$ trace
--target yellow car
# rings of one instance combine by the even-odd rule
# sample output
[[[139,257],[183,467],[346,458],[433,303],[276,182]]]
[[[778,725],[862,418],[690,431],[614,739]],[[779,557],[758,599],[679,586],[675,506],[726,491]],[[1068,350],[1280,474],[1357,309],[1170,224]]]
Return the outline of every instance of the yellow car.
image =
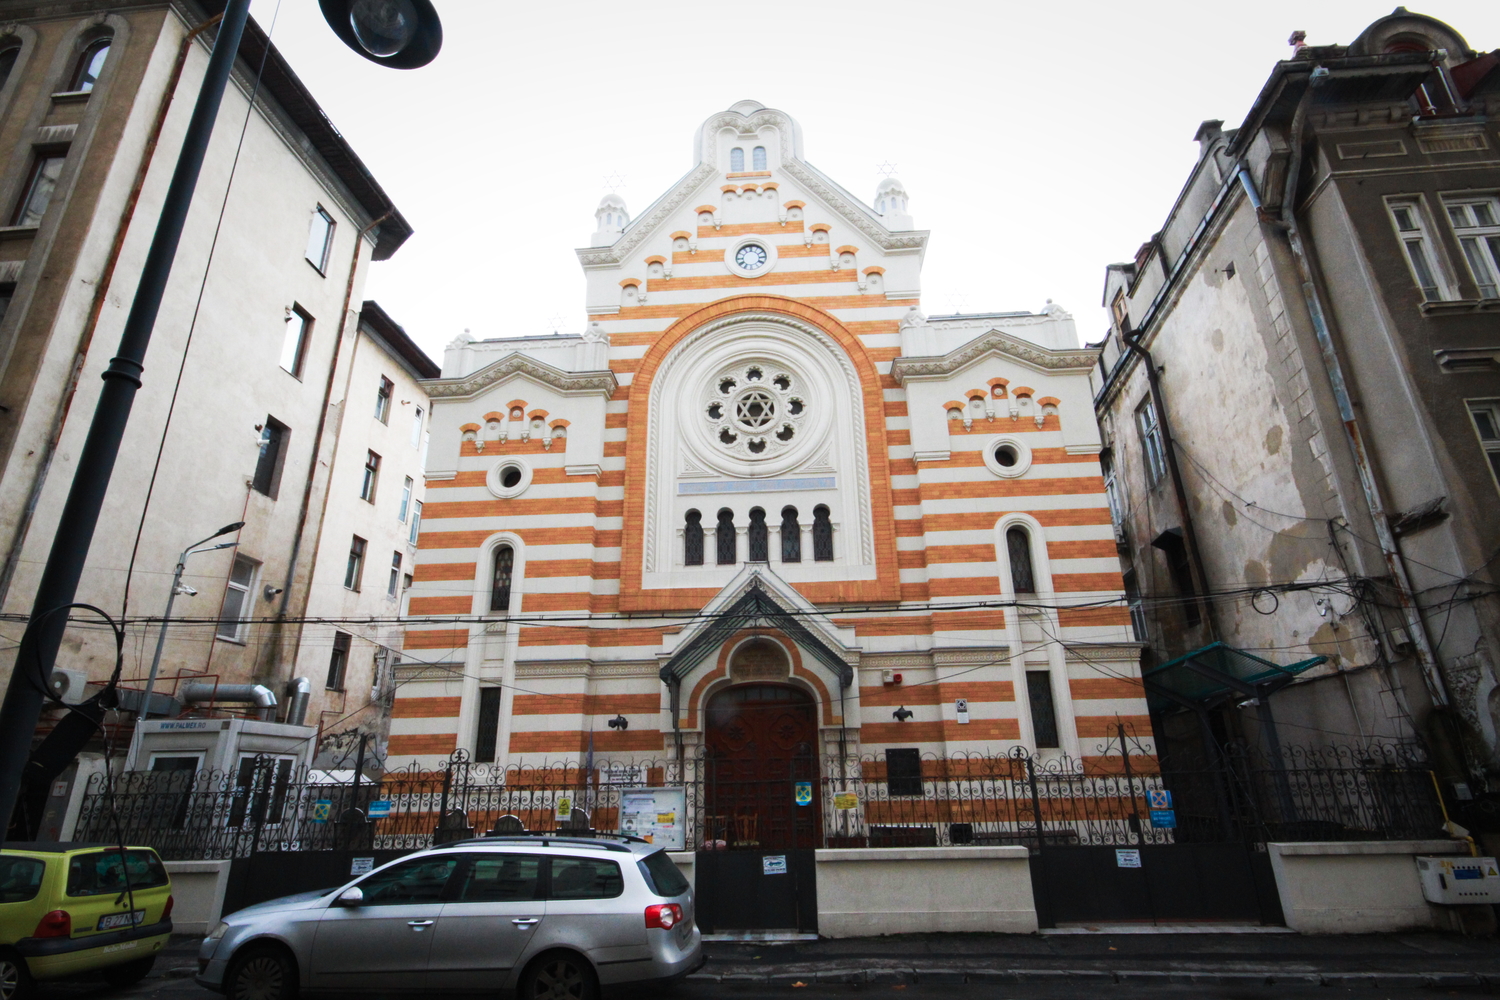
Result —
[[[137,982],[149,972],[157,954],[170,939],[172,902],[170,878],[155,851],[148,847],[127,847],[123,860],[119,846],[78,843],[9,843],[0,852],[0,1000],[22,1000],[33,992],[34,982],[99,970],[112,985],[123,986]]]

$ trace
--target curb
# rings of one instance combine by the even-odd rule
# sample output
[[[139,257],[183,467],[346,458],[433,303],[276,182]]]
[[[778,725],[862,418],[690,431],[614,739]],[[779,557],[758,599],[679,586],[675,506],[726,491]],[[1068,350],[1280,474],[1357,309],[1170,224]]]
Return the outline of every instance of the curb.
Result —
[[[1500,986],[1500,975],[1488,977],[1473,973],[1317,972],[1234,972],[1214,973],[1161,970],[1105,970],[938,968],[902,968],[864,969],[835,968],[794,973],[784,972],[716,974],[699,972],[687,976],[685,980],[731,984],[760,984],[787,985],[803,983],[858,985],[869,983],[978,984],[1023,984],[1062,980],[1080,983],[1142,985],[1191,985],[1371,987],[1398,989],[1450,988]]]

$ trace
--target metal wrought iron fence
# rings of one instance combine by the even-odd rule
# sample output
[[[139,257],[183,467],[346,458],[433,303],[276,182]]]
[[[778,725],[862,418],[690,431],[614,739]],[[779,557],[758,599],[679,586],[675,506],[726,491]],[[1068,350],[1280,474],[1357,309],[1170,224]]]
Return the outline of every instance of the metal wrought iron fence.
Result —
[[[726,787],[729,771],[702,757],[500,768],[471,762],[460,752],[438,771],[411,769],[340,782],[270,760],[235,773],[133,772],[116,778],[111,788],[96,774],[86,792],[73,837],[79,840],[125,840],[153,845],[165,858],[180,860],[244,857],[257,852],[329,850],[412,850],[492,832],[618,830],[622,791],[637,787],[682,787],[687,850],[785,847],[1023,845],[1042,850],[1053,846],[1424,838],[1440,835],[1443,817],[1429,769],[1407,749],[1385,748],[1289,749],[1272,757],[1235,749],[1211,761],[1164,761],[1147,754],[1104,753],[1084,759],[983,754],[834,756],[817,759],[812,781],[785,780],[799,840],[779,845],[764,817],[725,815],[727,802],[755,803]]]

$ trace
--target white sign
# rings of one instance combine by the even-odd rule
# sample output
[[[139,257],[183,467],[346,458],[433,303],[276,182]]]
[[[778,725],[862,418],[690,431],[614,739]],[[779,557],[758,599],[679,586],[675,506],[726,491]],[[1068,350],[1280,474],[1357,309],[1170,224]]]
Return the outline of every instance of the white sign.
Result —
[[[619,832],[640,837],[650,843],[671,850],[684,850],[686,845],[686,808],[685,789],[681,787],[669,788],[630,788],[621,790]]]
[[[350,876],[360,876],[370,873],[373,869],[375,859],[372,857],[356,857],[351,859],[351,865]]]
[[[968,724],[970,721],[968,699],[960,698],[955,703],[956,707],[957,721],[960,724]]]
[[[1116,849],[1117,867],[1124,868],[1142,868],[1140,851],[1137,849]]]
[[[774,856],[763,856],[763,875],[783,875],[787,874],[787,859],[785,855],[776,855]]]

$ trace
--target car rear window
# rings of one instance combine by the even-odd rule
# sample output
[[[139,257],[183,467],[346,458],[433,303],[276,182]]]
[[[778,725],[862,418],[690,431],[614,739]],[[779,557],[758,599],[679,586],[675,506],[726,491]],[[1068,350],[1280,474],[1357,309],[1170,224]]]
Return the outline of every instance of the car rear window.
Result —
[[[168,884],[168,876],[156,853],[148,850],[126,850],[123,866],[119,850],[74,855],[70,861],[66,891],[68,896],[86,896],[124,891],[128,887],[134,891]]]
[[[13,856],[0,856],[0,903],[10,903],[26,901],[36,897],[45,871],[45,863],[37,859]]]
[[[551,899],[585,899],[608,898],[619,896],[623,893],[623,879],[619,866],[613,861],[571,857],[553,857],[552,862],[551,885]]]
[[[657,895],[665,897],[676,897],[687,891],[690,884],[677,866],[664,851],[658,851],[637,862],[648,884]]]

